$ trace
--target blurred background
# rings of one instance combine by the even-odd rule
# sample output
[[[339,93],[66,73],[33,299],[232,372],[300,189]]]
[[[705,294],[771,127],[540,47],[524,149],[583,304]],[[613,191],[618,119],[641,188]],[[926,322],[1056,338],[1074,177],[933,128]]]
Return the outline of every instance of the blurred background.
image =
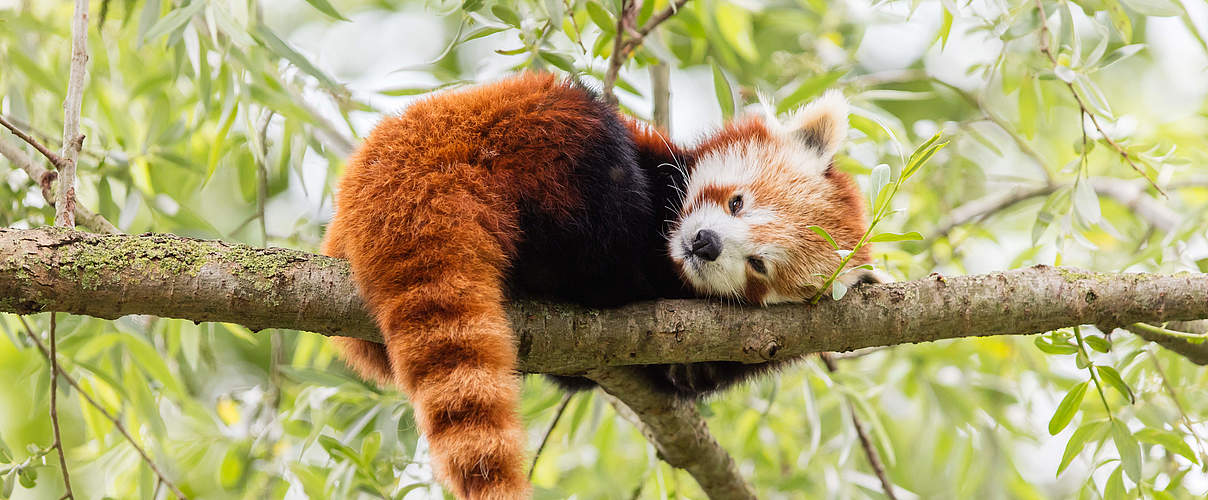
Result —
[[[875,246],[876,264],[901,280],[1059,264],[1104,271],[1200,272],[1208,269],[1208,98],[1208,5],[1200,0],[773,0],[691,0],[648,35],[620,72],[615,91],[625,112],[651,121],[664,75],[670,95],[666,125],[675,140],[688,145],[736,114],[789,111],[831,87],[842,90],[854,104],[849,141],[838,162],[868,190],[870,170],[882,163],[898,172],[914,148],[940,132],[949,142],[895,197],[883,230],[920,232],[924,239]],[[531,69],[570,74],[600,88],[611,58],[620,3],[613,0],[92,0],[89,34],[90,76],[84,95],[80,201],[127,233],[157,232],[314,251],[332,214],[332,187],[346,157],[379,119],[426,95]],[[1208,370],[1130,334],[1085,328],[1039,336],[958,340],[891,348],[850,357],[832,374],[813,357],[782,373],[700,403],[713,431],[763,498],[883,498],[847,418],[853,410],[866,422],[902,498],[1204,498],[1207,493]],[[318,334],[141,317],[113,321],[58,315],[61,363],[85,392],[119,419],[162,470],[193,498],[441,498],[404,396],[357,381]],[[659,462],[654,449],[595,392],[573,396],[533,471],[538,498],[703,498],[691,476]],[[46,334],[49,315],[0,318],[0,498],[51,499],[63,494],[48,420],[48,365],[27,336]],[[57,150],[70,51],[71,1],[0,0],[0,113]],[[65,446],[78,498],[171,498],[112,422],[69,387],[59,384]],[[0,158],[0,224],[17,229],[50,225],[54,217],[33,180],[10,159]],[[563,396],[539,376],[526,378],[523,410],[533,449],[545,435]],[[1069,425],[1049,433],[1061,400],[1089,382]],[[637,15],[639,27],[668,6],[667,0],[645,0]],[[0,137],[36,163],[44,160],[5,132]]]

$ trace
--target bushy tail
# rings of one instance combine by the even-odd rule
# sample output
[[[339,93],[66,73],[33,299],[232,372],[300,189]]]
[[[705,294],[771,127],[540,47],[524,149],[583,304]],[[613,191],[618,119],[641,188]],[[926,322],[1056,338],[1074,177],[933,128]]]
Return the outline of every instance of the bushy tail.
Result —
[[[519,398],[516,349],[503,305],[499,266],[502,261],[499,252],[457,245],[440,245],[440,263],[412,256],[363,255],[351,250],[352,271],[386,340],[386,346],[357,339],[339,338],[336,343],[349,363],[366,378],[394,382],[409,394],[421,432],[427,437],[438,477],[462,500],[525,500],[532,494],[523,468],[526,460],[524,428],[517,413]],[[323,249],[330,255],[340,255],[339,242],[328,240]]]

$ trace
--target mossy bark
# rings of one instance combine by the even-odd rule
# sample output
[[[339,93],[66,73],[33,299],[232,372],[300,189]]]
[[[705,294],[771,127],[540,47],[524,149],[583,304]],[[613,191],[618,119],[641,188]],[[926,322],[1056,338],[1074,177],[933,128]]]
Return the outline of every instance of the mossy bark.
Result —
[[[636,304],[616,309],[594,310],[559,304],[519,301],[510,306],[510,318],[517,333],[522,371],[578,375],[606,366],[722,360],[757,362],[814,353],[976,336],[1036,333],[1081,324],[1117,327],[1134,323],[1208,319],[1208,274],[1098,273],[1040,266],[1012,271],[945,278],[938,275],[910,282],[855,286],[842,301],[755,308],[710,301],[670,300]],[[0,311],[19,313],[59,311],[111,319],[132,313],[194,320],[238,323],[253,330],[281,328],[381,340],[359,297],[344,261],[298,251],[275,248],[266,249],[166,235],[100,235],[50,228],[26,230],[0,229]]]

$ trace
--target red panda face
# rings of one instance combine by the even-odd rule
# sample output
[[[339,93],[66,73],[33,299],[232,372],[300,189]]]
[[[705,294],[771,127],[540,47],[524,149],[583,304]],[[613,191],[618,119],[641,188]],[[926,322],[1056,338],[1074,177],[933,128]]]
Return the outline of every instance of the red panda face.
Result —
[[[811,298],[842,259],[826,240],[808,228],[814,224],[827,230],[843,250],[853,248],[866,229],[864,203],[850,176],[833,168],[831,161],[847,132],[847,105],[840,93],[832,91],[796,113],[784,125],[773,118],[751,117],[730,124],[695,150],[696,163],[689,176],[679,224],[669,237],[669,252],[682,274],[699,292],[716,296],[737,298],[758,304],[799,301]],[[848,263],[854,266],[868,261],[867,250],[863,250]],[[848,272],[843,281],[858,281],[863,274]]]

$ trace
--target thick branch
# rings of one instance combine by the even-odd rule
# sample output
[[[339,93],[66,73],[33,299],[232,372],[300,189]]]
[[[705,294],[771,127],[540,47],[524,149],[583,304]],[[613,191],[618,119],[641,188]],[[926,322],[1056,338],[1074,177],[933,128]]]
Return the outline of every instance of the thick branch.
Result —
[[[630,369],[618,367],[593,370],[588,374],[611,398],[614,408],[638,427],[649,442],[655,445],[662,459],[673,466],[683,469],[691,474],[711,500],[754,499],[755,495],[743,478],[733,460],[712,436],[705,421],[698,412],[694,401],[678,398],[671,398],[651,390],[648,383]],[[625,415],[630,411],[635,415]]]
[[[937,275],[918,281],[854,287],[841,302],[749,308],[708,301],[663,300],[607,310],[591,310],[559,304],[519,301],[510,305],[510,318],[519,338],[522,370],[529,372],[579,374],[605,366],[726,360],[757,362],[819,352],[977,336],[1038,333],[1083,323],[1109,328],[1144,322],[1208,319],[1208,274],[1093,273],[1039,266],[998,273],[944,278]],[[132,313],[196,320],[238,323],[252,329],[283,328],[380,340],[356,293],[344,261],[291,250],[265,249],[165,235],[102,235],[48,228],[28,230],[0,229],[0,312],[25,313],[59,311],[111,319]]]

